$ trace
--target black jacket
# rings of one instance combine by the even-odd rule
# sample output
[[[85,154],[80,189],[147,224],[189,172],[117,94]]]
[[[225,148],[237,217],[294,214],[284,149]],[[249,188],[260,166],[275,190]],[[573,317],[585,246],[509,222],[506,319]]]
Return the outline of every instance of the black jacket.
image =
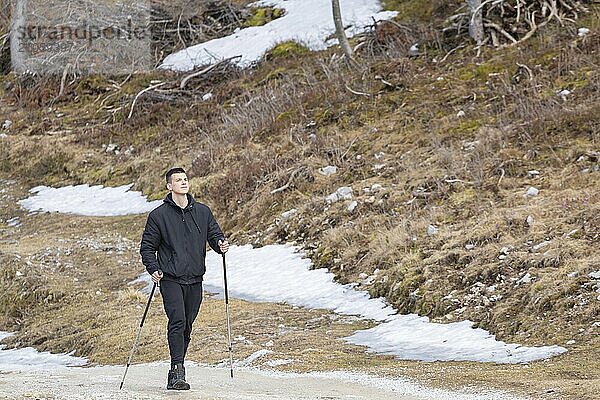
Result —
[[[187,194],[188,204],[184,210],[174,202],[170,193],[164,200],[163,204],[150,212],[142,237],[140,248],[143,263],[150,275],[160,269],[163,273],[163,279],[186,284],[201,282],[206,269],[205,265],[206,243],[208,242],[214,251],[221,253],[218,244],[219,240],[224,240],[224,236],[209,207],[196,201],[191,195]]]

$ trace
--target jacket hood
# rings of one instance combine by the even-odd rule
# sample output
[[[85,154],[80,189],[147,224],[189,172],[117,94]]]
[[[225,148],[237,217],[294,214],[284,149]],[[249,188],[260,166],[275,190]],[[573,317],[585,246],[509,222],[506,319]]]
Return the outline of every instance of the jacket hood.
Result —
[[[163,201],[168,204],[179,209],[181,209],[174,201],[172,197],[172,193],[169,193],[165,198]],[[188,194],[187,192],[186,196],[188,200],[188,204],[185,209],[191,208],[192,204],[196,202],[192,195]]]

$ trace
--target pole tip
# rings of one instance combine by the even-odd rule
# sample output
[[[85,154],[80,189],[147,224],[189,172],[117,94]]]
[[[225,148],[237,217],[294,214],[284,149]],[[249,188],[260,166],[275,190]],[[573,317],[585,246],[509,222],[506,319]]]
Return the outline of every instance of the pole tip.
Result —
[[[123,384],[123,382],[121,382],[120,387],[119,389],[122,390]]]

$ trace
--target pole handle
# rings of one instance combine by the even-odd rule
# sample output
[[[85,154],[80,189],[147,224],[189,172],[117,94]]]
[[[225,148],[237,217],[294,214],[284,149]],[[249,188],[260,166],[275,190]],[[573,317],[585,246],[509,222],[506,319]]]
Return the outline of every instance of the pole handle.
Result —
[[[157,286],[157,284],[155,281],[151,290],[150,294],[144,313],[140,322],[140,328],[143,327],[147,314],[148,313],[152,298],[153,298],[155,290]]]

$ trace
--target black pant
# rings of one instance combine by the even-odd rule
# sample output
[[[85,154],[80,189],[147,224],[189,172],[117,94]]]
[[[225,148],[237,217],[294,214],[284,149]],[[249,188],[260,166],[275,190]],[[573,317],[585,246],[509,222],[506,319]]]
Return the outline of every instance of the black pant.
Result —
[[[181,284],[174,282],[161,280],[160,285],[160,290],[163,300],[164,309],[168,318],[168,341],[172,365],[183,363],[191,337],[192,325],[199,311],[202,300],[202,282],[194,284]]]

